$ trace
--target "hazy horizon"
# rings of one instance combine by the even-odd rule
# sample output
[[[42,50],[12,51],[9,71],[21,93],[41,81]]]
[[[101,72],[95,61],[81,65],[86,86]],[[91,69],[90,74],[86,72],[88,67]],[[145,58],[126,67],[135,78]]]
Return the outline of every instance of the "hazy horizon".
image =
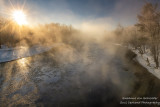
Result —
[[[89,30],[92,29],[97,29],[99,28],[104,31],[113,30],[118,24],[122,24],[124,26],[129,26],[135,24],[137,20],[136,17],[139,12],[139,11],[144,4],[148,1],[154,3],[158,0],[152,1],[154,0],[140,0],[142,1],[136,0],[106,0],[82,0],[78,1],[74,0],[60,0],[62,1],[56,0],[35,0],[37,1],[29,0],[0,0],[0,15],[6,17],[10,18],[10,11],[13,9],[22,9],[26,12],[28,22],[32,25],[42,24],[51,23],[53,22],[62,24],[71,25],[74,27],[82,30],[88,28]]]

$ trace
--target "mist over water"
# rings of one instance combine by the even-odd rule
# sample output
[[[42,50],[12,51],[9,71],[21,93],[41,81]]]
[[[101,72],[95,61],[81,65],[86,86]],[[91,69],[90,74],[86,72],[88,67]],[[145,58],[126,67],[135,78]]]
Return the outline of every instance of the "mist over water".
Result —
[[[126,96],[130,94],[134,85],[135,76],[131,72],[127,70],[125,63],[124,57],[125,49],[119,49],[115,46],[108,43],[98,41],[98,42],[94,39],[86,39],[82,38],[84,41],[82,45],[81,42],[77,42],[76,45],[66,44],[60,45],[45,53],[31,57],[19,59],[20,60],[0,64],[1,83],[0,87],[0,104],[3,105],[13,106],[22,105],[28,104],[33,106],[38,105],[59,105],[71,106],[69,105],[96,106],[93,104],[102,105],[111,105],[118,104],[122,96]],[[110,102],[112,99],[112,103]]]
[[[85,31],[82,29],[77,30],[70,26],[63,25],[52,23],[51,24],[41,25],[33,27],[29,27],[25,26],[21,27],[21,33],[12,29],[16,29],[14,25],[10,28],[6,28],[3,33],[6,35],[8,35],[7,29],[13,31],[8,33],[16,37],[14,38],[9,38],[13,36],[6,38],[1,37],[5,41],[9,40],[10,42],[6,45],[12,48],[21,46],[26,47],[26,50],[20,53],[24,53],[31,48],[35,46],[53,46],[53,48],[46,52],[36,55],[19,59],[14,61],[4,63],[0,63],[0,105],[5,106],[73,106],[86,107],[103,106],[101,107],[110,106],[118,106],[123,97],[128,96],[134,97],[154,95],[157,96],[157,95],[160,84],[155,78],[147,78],[143,75],[147,76],[151,74],[145,74],[147,71],[142,67],[136,63],[129,57],[132,57],[131,53],[127,54],[129,50],[126,47],[115,44],[119,41],[114,32],[109,32],[98,33],[102,30],[98,31],[91,32],[91,29],[87,29],[90,31]],[[124,40],[127,38],[120,38]]]
[[[15,107],[19,106],[42,107],[113,107],[120,106],[122,100],[126,104],[127,101],[132,101],[134,102],[142,100],[123,100],[123,97],[149,97],[156,97],[158,102],[160,97],[160,81],[143,67],[139,64],[135,53],[130,49],[134,47],[136,51],[140,53],[142,58],[145,56],[147,58],[146,62],[148,67],[153,64],[149,57],[146,55],[151,53],[145,53],[149,48],[150,43],[147,38],[142,38],[153,32],[152,30],[157,32],[156,37],[159,33],[159,28],[157,24],[159,21],[159,11],[157,13],[150,15],[157,21],[152,20],[148,14],[147,10],[151,9],[150,13],[154,13],[151,4],[157,2],[150,0],[133,0],[82,0],[78,1],[72,0],[41,0],[37,1],[29,0],[0,0],[0,62],[5,62],[0,64],[0,107]],[[140,8],[150,1],[151,3],[149,6],[144,12],[140,12]],[[143,27],[145,24],[149,25],[155,23],[152,29],[145,31]],[[134,24],[145,21],[145,22],[140,24],[142,32]],[[146,16],[142,17],[139,15],[146,12]],[[139,19],[135,18],[138,14]],[[155,101],[153,100],[143,100],[146,101]],[[159,70],[154,69],[156,73]],[[131,104],[127,106],[136,106]],[[141,107],[145,105],[137,105]],[[158,4],[154,6],[157,8]]]

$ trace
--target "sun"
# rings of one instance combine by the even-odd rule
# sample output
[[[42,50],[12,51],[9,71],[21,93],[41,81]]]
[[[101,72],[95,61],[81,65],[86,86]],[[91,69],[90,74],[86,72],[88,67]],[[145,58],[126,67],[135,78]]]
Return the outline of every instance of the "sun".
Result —
[[[26,17],[25,13],[21,10],[15,10],[14,12],[13,10],[12,16],[15,22],[16,22],[20,25],[26,25],[27,23]]]

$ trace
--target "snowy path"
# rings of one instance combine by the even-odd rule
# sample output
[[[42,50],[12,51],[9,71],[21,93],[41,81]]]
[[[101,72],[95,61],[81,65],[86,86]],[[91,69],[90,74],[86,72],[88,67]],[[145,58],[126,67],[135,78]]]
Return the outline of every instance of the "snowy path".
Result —
[[[55,44],[51,46],[44,46],[36,45],[29,48],[27,47],[20,47],[14,48],[0,49],[0,63],[5,62],[16,60],[21,58],[28,57],[38,54],[48,51],[53,48],[57,46],[61,45],[63,44]]]

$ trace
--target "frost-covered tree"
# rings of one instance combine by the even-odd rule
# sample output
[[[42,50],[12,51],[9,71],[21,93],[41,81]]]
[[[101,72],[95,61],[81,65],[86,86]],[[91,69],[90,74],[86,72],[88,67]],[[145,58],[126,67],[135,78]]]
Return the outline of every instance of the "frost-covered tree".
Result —
[[[149,3],[146,3],[143,7],[140,14],[138,16],[138,23],[136,25],[139,29],[139,31],[143,32],[147,36],[150,41],[150,49],[153,55],[155,63],[156,63],[156,68],[160,67],[159,66],[159,53],[160,49],[159,51],[160,34],[160,13],[158,9],[158,4],[152,5],[154,4]]]
[[[125,28],[120,24],[118,24],[118,25],[115,31],[114,31],[116,38],[119,43],[124,43],[123,39],[124,41],[124,30]]]
[[[0,49],[2,44],[3,38],[2,40],[3,33],[2,32],[5,27],[7,20],[3,19],[5,18],[0,17]]]

